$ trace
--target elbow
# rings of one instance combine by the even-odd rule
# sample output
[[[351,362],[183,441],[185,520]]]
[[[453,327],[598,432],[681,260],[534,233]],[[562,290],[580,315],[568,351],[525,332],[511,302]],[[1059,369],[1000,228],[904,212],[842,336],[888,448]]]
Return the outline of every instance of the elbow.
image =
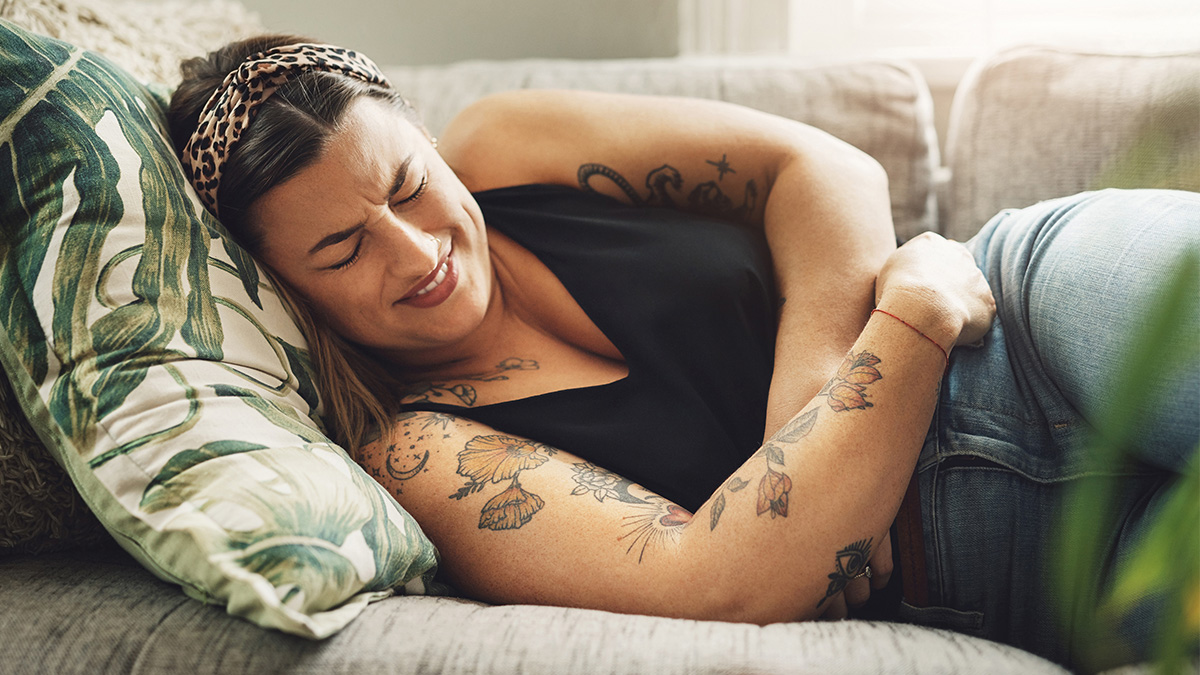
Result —
[[[778,623],[797,622],[817,619],[820,615],[819,610],[807,611],[796,606],[795,597],[786,602],[776,598],[765,597],[771,591],[747,592],[744,588],[739,595],[720,602],[707,603],[702,607],[693,607],[691,611],[678,613],[675,617],[697,620],[752,624],[762,626]]]
[[[775,623],[813,620],[820,617],[825,607],[819,601],[825,596],[821,582],[804,582],[801,577],[795,576],[781,583],[766,570],[750,565],[750,567],[724,564],[675,565],[675,580],[665,586],[671,589],[671,599],[667,601],[673,608],[663,612],[651,612],[689,619],[753,624],[762,626]],[[730,556],[717,556],[728,564]]]
[[[854,146],[845,143],[845,149],[842,155],[842,162],[848,171],[857,177],[857,185],[887,195],[889,187],[889,180],[887,172],[883,166],[876,158]]]
[[[707,620],[738,623],[747,623],[762,626],[777,623],[807,621],[819,618],[821,613],[815,600],[810,601],[807,594],[794,595],[771,586],[759,586],[754,590],[740,582],[732,585],[738,587],[708,605],[700,618]]]
[[[873,156],[861,149],[825,131],[798,122],[791,126],[793,132],[789,143],[791,150],[785,164],[799,165],[805,173],[819,175],[834,175],[839,178],[849,178],[861,187],[880,187],[886,192],[888,184],[888,175],[882,164]]]

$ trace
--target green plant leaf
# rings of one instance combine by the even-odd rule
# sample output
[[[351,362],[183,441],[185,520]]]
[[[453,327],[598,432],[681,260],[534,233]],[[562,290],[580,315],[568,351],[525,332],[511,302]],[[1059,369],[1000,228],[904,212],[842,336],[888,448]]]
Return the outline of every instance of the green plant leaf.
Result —
[[[1200,289],[1200,255],[1193,251],[1184,254],[1151,302],[1141,332],[1130,341],[1132,348],[1111,385],[1118,395],[1108,410],[1097,411],[1088,446],[1090,475],[1075,482],[1065,497],[1056,576],[1065,625],[1085,643],[1075,646],[1088,668],[1101,669],[1131,656],[1114,631],[1126,609],[1163,588],[1167,606],[1155,631],[1158,638],[1152,652],[1161,669],[1179,668],[1186,657],[1186,643],[1197,638],[1185,631],[1187,609],[1178,590],[1200,586],[1200,552],[1196,543],[1200,495],[1200,476],[1190,476],[1176,484],[1145,538],[1137,544],[1126,565],[1118,570],[1110,590],[1099,588],[1100,568],[1111,533],[1119,527],[1110,505],[1116,503],[1121,473],[1126,473],[1139,415],[1154,407],[1163,393],[1158,386],[1165,374],[1176,369],[1200,368],[1200,341],[1193,335],[1180,335],[1181,326],[1193,325]],[[1190,466],[1200,466],[1200,447]]]

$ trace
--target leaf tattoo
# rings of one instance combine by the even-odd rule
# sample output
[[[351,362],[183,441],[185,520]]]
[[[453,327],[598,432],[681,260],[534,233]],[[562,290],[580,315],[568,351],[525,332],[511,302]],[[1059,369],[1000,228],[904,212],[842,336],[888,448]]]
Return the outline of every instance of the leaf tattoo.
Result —
[[[783,452],[779,446],[773,443],[769,442],[763,446],[762,451],[768,462],[781,465],[785,464]]]
[[[713,503],[710,518],[710,531],[715,529],[719,522],[721,516],[725,510],[726,500],[724,493],[722,491],[716,498]]]
[[[713,507],[710,516],[710,531],[714,529],[718,524],[726,506],[726,498],[724,492],[727,488],[729,492],[738,492],[748,486],[749,482],[733,475],[721,488],[713,502]]]
[[[782,442],[796,442],[808,435],[811,431],[815,423],[819,410],[818,408],[814,408],[790,420],[781,431],[776,434],[776,438]]]

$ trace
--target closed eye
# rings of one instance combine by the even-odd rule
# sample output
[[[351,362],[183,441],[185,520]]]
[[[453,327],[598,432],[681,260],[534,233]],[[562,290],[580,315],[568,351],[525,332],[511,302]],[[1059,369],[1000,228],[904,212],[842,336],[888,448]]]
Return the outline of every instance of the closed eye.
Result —
[[[396,207],[417,201],[425,192],[428,184],[428,176],[425,176],[415,191],[410,195],[396,202]]]
[[[362,244],[362,238],[360,237],[353,251],[349,257],[344,260],[329,267],[329,269],[336,270],[341,270],[346,268],[356,262],[359,257]]]

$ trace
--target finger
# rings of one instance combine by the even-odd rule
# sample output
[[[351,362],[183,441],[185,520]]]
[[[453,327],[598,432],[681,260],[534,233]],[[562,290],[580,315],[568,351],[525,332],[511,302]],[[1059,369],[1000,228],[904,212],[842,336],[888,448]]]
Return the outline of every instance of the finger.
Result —
[[[841,591],[829,599],[829,603],[826,609],[822,615],[822,618],[828,620],[841,620],[848,617],[848,610],[843,593]]]
[[[894,570],[892,544],[890,538],[890,533],[885,533],[879,545],[872,553],[869,560],[869,564],[872,574],[870,581],[870,587],[875,590],[881,590],[887,586]]]
[[[871,580],[865,576],[861,576],[848,582],[844,590],[845,602],[849,607],[854,608],[860,607],[866,603],[870,596],[871,590]]]

